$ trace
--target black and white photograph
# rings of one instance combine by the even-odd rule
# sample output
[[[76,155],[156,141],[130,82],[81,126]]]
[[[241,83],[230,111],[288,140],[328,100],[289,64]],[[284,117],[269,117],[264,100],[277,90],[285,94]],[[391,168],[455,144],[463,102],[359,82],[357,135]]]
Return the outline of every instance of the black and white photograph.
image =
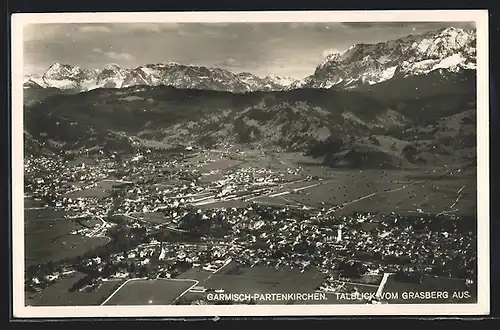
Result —
[[[13,209],[14,313],[24,317],[75,316],[337,315],[384,314],[486,314],[489,307],[488,257],[489,253],[487,11],[438,11],[366,12],[213,13],[19,14],[13,18]]]

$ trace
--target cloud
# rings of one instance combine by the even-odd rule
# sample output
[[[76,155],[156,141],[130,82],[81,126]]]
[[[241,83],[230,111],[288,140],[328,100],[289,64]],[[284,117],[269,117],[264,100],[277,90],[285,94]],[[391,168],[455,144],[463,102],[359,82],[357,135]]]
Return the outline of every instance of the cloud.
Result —
[[[219,23],[198,23],[198,25],[202,26],[217,27],[222,28],[220,27],[225,27],[229,26],[235,23],[225,23],[221,22]]]
[[[95,53],[102,53],[103,52],[102,49],[98,48],[94,48],[92,51]]]
[[[127,31],[152,32],[159,33],[167,31],[176,30],[180,28],[180,24],[176,23],[120,23],[116,24],[111,25],[118,30]]]
[[[293,22],[289,23],[279,23],[278,27],[286,29],[290,29],[295,30],[299,29],[301,30],[324,31],[322,32],[327,31],[330,29],[339,28],[337,27],[342,27],[342,24],[337,22]]]
[[[238,69],[243,66],[247,66],[250,64],[249,61],[245,60],[246,61],[241,61],[231,57],[226,58],[218,60],[214,60],[210,62],[204,61],[200,61],[199,64],[202,65],[212,67],[219,67],[229,69],[231,70]]]
[[[178,35],[182,36],[191,37],[205,37],[217,39],[230,38],[237,38],[241,36],[237,32],[241,27],[244,23],[183,23],[178,25],[176,31]]]
[[[107,33],[112,31],[109,27],[101,25],[94,25],[90,24],[88,25],[84,25],[79,28],[80,33],[81,32],[88,33],[86,32],[95,33],[95,32],[102,33]]]
[[[448,22],[445,21],[441,22],[345,22],[341,23],[344,27],[360,29],[395,28],[402,28],[425,29],[438,29],[446,27],[453,26],[460,28],[474,28],[475,24],[470,22]]]
[[[226,65],[231,66],[238,65],[239,63],[240,62],[233,58],[229,58],[224,61],[225,66]]]
[[[222,34],[218,31],[214,30],[206,30],[201,33],[206,36],[216,37],[221,35]]]
[[[346,27],[358,28],[363,29],[375,28],[392,27],[406,27],[412,24],[409,22],[343,22],[342,25]]]
[[[34,41],[38,42],[56,39],[63,37],[70,32],[66,25],[60,24],[56,24],[46,23],[44,24],[29,24],[24,27],[23,36],[24,41]]]
[[[189,32],[183,29],[180,29],[176,32],[181,36],[186,36],[184,37],[190,36],[194,36],[197,34],[195,33]]]
[[[135,59],[136,58],[132,55],[127,53],[120,53],[114,52],[110,51],[112,52],[105,52],[104,55],[109,58],[115,60],[125,60],[130,61]]]

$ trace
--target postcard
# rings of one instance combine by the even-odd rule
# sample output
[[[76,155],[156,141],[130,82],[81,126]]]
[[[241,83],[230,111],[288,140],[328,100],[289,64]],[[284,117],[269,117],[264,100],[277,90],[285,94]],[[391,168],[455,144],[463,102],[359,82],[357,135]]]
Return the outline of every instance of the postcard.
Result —
[[[488,12],[479,10],[347,11],[14,14],[12,21],[12,161],[13,317],[28,318],[78,317],[116,317],[410,315],[486,315],[489,311],[489,172]]]

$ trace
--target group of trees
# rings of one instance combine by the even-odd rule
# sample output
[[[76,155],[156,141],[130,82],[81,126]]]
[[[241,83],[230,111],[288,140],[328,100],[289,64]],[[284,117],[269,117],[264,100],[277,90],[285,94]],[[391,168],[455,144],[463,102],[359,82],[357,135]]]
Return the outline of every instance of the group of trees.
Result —
[[[354,261],[341,261],[337,264],[336,268],[340,273],[341,276],[345,278],[359,278],[364,274],[366,273],[367,269],[367,268],[363,263]]]
[[[123,220],[118,219],[120,218],[113,217],[113,214],[121,207],[125,193],[125,190],[126,186],[123,186],[119,188],[114,188],[109,195],[109,198],[113,199],[112,200],[112,205],[110,209],[109,208],[108,213],[107,215],[111,222],[112,221],[119,221],[119,223],[123,223]]]
[[[415,283],[418,284],[422,283],[423,279],[423,274],[419,272],[415,272],[397,271],[394,275],[394,279],[399,282]]]
[[[211,217],[207,219],[203,219],[201,214],[195,213],[189,213],[182,218],[179,225],[179,228],[184,230],[202,235],[208,235],[217,237],[220,236],[224,236],[231,229],[231,225],[220,215],[216,215],[215,217]]]
[[[243,119],[244,118],[238,118],[233,122],[234,127],[233,129],[237,139],[239,143],[249,143],[253,142],[257,140],[261,137],[261,132],[259,128],[254,126],[250,126],[245,123]]]
[[[196,140],[196,143],[203,147],[208,149],[212,148],[216,146],[218,142],[213,136],[206,134],[207,135],[203,135],[199,136]]]
[[[419,146],[416,144],[408,144],[404,147],[403,152],[403,156],[408,160],[413,162],[414,161],[417,159],[417,155],[419,154]]]
[[[332,155],[336,153],[341,152],[348,142],[342,137],[333,135],[324,141],[312,141],[305,155],[315,157],[320,157],[326,155]]]
[[[139,244],[146,242],[149,238],[145,227],[132,228],[125,226],[117,226],[108,230],[108,235],[113,240],[101,248],[102,251],[108,250],[110,251],[117,252],[127,250]]]

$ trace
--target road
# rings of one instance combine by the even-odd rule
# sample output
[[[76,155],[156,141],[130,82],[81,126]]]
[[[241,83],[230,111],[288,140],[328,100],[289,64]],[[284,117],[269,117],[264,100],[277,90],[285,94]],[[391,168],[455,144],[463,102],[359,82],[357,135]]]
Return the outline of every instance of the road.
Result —
[[[145,220],[143,220],[129,214],[123,213],[118,213],[114,215],[119,215],[124,216],[137,221],[148,222]],[[173,227],[166,225],[168,226],[162,226],[162,228],[182,233],[188,233],[188,231]]]
[[[108,182],[123,183],[131,184],[134,183],[130,181],[120,180],[105,179],[100,182]]]
[[[97,219],[101,221],[102,223],[99,227],[99,225],[87,236],[89,237],[93,237],[98,236],[98,235],[103,233],[103,230],[105,230],[105,225],[106,227],[107,223],[102,217],[98,216],[97,215]]]
[[[48,218],[30,219],[25,219],[25,223],[32,222],[44,222],[61,221],[68,221],[82,219],[88,219],[88,217],[83,217],[73,218],[64,217],[60,218]]]
[[[392,274],[390,273],[384,273],[383,277],[379,285],[376,293],[376,297],[381,297],[385,286],[389,277]]]
[[[322,181],[317,183],[302,187],[284,191],[278,191],[274,190],[265,194],[263,194],[246,199],[246,201],[249,201],[257,199],[263,197],[277,197],[289,194],[303,190],[310,189],[323,184],[327,184],[331,182],[329,181]],[[287,183],[280,185],[279,189],[283,189],[286,185],[303,182],[307,180],[304,179],[303,180],[299,180],[292,182]]]
[[[44,207],[30,207],[24,208],[25,212],[27,210],[41,210],[50,208],[47,206],[42,206]]]

